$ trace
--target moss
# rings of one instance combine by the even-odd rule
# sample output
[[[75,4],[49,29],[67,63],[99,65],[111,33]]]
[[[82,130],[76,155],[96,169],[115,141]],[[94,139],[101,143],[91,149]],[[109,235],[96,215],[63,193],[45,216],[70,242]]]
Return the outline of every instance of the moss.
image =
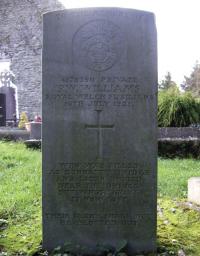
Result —
[[[183,208],[179,206],[177,201],[172,201],[171,199],[167,199],[159,198],[158,203],[160,210],[158,216],[158,224],[157,228],[158,232],[158,243],[159,247],[165,247],[173,255],[177,255],[178,250],[183,249],[187,256],[195,256],[200,255],[200,213],[196,211],[189,209]]]
[[[24,220],[23,218],[19,219],[13,219],[15,220],[9,219],[8,222],[8,226],[1,235],[0,243],[3,248],[3,251],[7,251],[9,256],[24,255],[33,255],[39,249],[39,245],[41,244],[42,235],[41,234],[41,212],[40,212],[36,215],[34,215],[29,219]]]

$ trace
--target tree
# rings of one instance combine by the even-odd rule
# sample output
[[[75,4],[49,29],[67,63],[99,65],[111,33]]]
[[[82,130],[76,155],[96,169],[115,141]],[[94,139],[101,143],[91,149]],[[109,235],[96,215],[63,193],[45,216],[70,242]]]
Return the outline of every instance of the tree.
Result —
[[[189,77],[185,76],[185,80],[181,86],[184,91],[188,91],[191,92],[194,97],[200,97],[200,64],[197,62],[196,62],[192,72],[190,76]]]
[[[169,72],[167,72],[166,76],[165,74],[165,79],[161,81],[159,85],[158,86],[159,89],[162,90],[166,90],[172,87],[177,86],[176,84],[172,79],[171,73]]]

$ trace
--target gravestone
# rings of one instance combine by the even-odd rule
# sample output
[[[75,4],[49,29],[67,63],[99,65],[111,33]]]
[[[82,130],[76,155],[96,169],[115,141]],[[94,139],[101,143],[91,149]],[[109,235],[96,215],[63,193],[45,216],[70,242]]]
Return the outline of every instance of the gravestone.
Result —
[[[71,246],[71,252],[78,248],[82,252],[94,255],[108,246],[116,249],[123,242],[128,253],[154,252],[156,248],[156,199],[157,125],[156,121],[157,109],[157,74],[156,31],[153,13],[128,9],[112,8],[87,8],[85,9],[74,9],[44,14],[43,64],[43,130],[42,134],[43,146],[43,247],[48,250],[67,244]]]
[[[0,126],[5,126],[6,124],[6,95],[1,93],[0,94]]]
[[[6,118],[8,125],[10,121],[10,123],[13,124],[13,122],[16,116],[16,88],[15,88],[13,83],[11,82],[14,80],[14,76],[13,75],[10,71],[6,70],[0,73],[0,94],[5,94],[6,100]]]
[[[196,204],[200,205],[200,177],[191,177],[188,181],[188,201]]]
[[[34,121],[30,122],[30,140],[41,140],[41,132],[42,124],[41,122],[37,122]]]

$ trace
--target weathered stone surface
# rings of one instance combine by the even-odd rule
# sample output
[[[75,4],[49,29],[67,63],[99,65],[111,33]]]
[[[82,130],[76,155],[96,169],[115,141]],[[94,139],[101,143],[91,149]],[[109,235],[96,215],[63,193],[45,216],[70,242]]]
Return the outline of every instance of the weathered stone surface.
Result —
[[[12,120],[14,119],[14,115],[16,115],[16,107],[15,92],[14,88],[10,87],[8,87],[2,86],[4,87],[0,87],[0,95],[3,94],[5,95],[6,103],[5,105],[6,109],[5,107],[6,116],[6,120]]]
[[[193,177],[188,180],[188,201],[191,202],[195,203],[199,205],[200,205],[200,177]]]
[[[6,101],[5,94],[0,93],[0,126],[5,126],[6,122]]]
[[[24,142],[27,148],[37,149],[41,149],[41,140],[35,140],[37,139],[33,140],[35,139],[29,139],[31,140],[27,140]]]
[[[41,60],[42,38],[42,14],[46,12],[63,9],[63,7],[58,0],[4,0],[0,0],[0,29],[1,33],[0,40],[0,62],[5,60],[10,61],[12,71],[15,76],[15,84],[18,89],[18,103],[19,113],[26,111],[29,117],[33,118],[36,114],[41,112]]]
[[[16,141],[19,140],[23,141],[29,139],[30,135],[30,133],[26,130],[22,130],[18,128],[2,127],[0,127],[0,140],[12,140]]]
[[[33,140],[41,140],[41,134],[42,124],[41,122],[37,122],[33,121],[34,122],[30,122],[30,139]]]
[[[43,77],[43,248],[50,250],[69,241],[73,243],[71,250],[75,249],[75,245],[85,246],[85,251],[93,255],[106,244],[116,248],[122,240],[128,241],[128,253],[156,251],[156,192],[157,126],[156,120],[157,108],[157,80],[156,45],[156,30],[152,13],[120,8],[90,8],[61,11],[45,14],[44,19]]]

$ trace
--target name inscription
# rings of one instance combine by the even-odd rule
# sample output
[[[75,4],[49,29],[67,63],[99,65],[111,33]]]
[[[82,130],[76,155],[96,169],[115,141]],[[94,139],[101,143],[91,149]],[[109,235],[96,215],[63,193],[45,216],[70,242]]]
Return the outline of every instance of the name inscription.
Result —
[[[140,87],[135,77],[107,77],[103,76],[97,77],[75,77],[71,76],[67,77],[62,77],[59,81],[55,86],[53,94],[52,91],[44,95],[44,99],[50,107],[55,107],[56,104],[65,109],[75,108],[79,108],[112,107],[123,107],[134,108],[136,102],[141,101],[153,101],[157,96],[157,94],[145,94],[140,92]]]

